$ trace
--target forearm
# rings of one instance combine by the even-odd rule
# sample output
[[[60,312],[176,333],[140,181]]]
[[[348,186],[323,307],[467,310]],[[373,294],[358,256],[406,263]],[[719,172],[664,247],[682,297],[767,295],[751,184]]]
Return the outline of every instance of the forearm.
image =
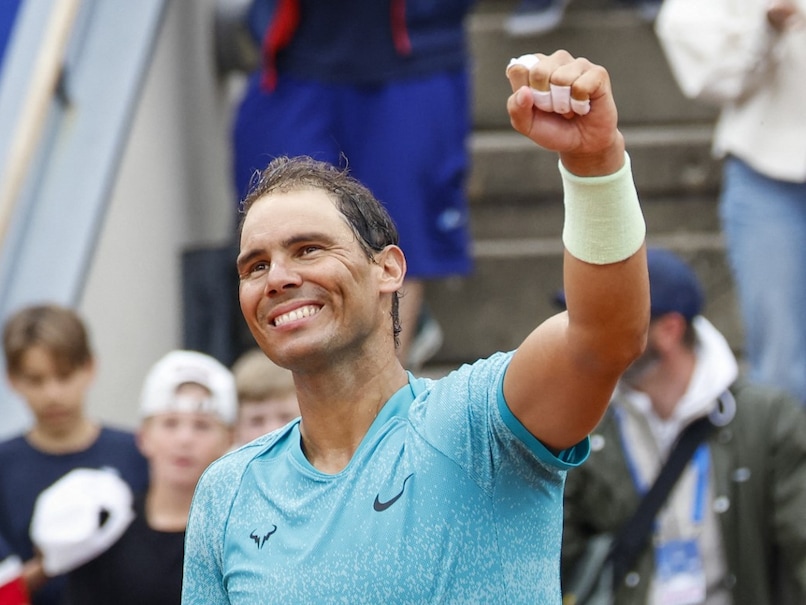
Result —
[[[603,176],[581,178],[568,173],[568,166],[563,164],[566,215],[563,236],[567,252],[564,265],[564,278],[566,301],[569,314],[569,328],[575,335],[574,340],[587,355],[599,352],[604,360],[616,368],[627,364],[642,350],[649,319],[649,293],[643,247],[646,228],[633,182],[629,158],[621,148],[621,165],[613,172]]]
[[[575,444],[597,424],[621,373],[644,348],[649,314],[648,280],[644,250],[645,225],[630,171],[607,70],[583,58],[574,58],[561,49],[550,55],[527,55],[513,60],[507,70],[513,92],[506,103],[513,127],[541,147],[558,152],[563,176],[566,220],[562,237],[565,245],[564,284],[568,313],[547,319],[530,334],[514,355],[503,384],[508,406],[528,430],[550,448],[557,450]],[[568,112],[561,100],[567,94],[583,108]],[[544,106],[547,93],[551,99],[551,109]]]
[[[621,262],[599,265],[595,265],[581,261],[569,253],[565,253],[564,276],[566,299],[568,310],[568,338],[571,354],[585,363],[585,372],[601,372],[601,378],[613,382],[645,348],[649,319],[649,291],[644,246],[634,254]]]
[[[578,232],[563,234],[569,240],[564,257],[564,290],[567,308],[567,317],[556,316],[544,322],[524,341],[512,361],[505,382],[505,395],[511,410],[530,431],[546,445],[557,450],[576,443],[598,423],[620,375],[644,349],[649,319],[649,291],[644,244],[645,228],[632,181],[629,165],[625,165],[611,177],[577,178],[566,191],[566,206],[580,223],[571,227]],[[626,235],[608,232],[622,226],[621,222],[632,223]],[[534,392],[544,393],[545,397],[536,403]],[[604,232],[597,232],[596,223],[605,223]],[[613,218],[615,225],[606,225]]]

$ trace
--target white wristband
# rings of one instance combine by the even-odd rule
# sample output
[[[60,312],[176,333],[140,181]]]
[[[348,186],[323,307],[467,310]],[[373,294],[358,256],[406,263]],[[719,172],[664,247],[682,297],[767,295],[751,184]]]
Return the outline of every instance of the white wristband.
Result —
[[[564,193],[565,217],[562,238],[567,251],[578,259],[593,264],[608,264],[624,260],[638,251],[645,239],[646,227],[632,176],[629,156],[625,152],[625,162],[621,169],[610,175],[591,177],[580,177],[569,172],[560,162],[559,166],[563,181]]]

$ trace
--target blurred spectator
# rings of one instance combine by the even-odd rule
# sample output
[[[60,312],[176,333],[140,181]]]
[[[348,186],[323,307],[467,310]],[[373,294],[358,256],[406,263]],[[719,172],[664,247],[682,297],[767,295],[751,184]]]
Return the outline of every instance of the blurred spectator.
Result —
[[[55,305],[34,305],[20,310],[11,316],[4,325],[3,342],[7,377],[11,386],[22,398],[34,416],[34,424],[26,433],[0,443],[0,533],[8,542],[13,552],[25,562],[24,575],[34,605],[58,605],[60,601],[65,579],[61,576],[48,580],[39,557],[35,555],[29,532],[35,501],[41,492],[70,471],[77,468],[112,468],[135,490],[145,489],[148,479],[147,463],[137,448],[133,434],[101,425],[87,415],[85,407],[86,396],[95,376],[95,364],[86,328],[80,317],[70,309]]]
[[[65,605],[176,605],[180,603],[185,530],[193,492],[201,475],[208,465],[227,451],[232,444],[232,428],[236,413],[236,394],[232,373],[211,357],[194,351],[173,351],[156,363],[146,378],[141,397],[141,423],[138,433],[138,444],[148,461],[151,478],[146,492],[135,495],[133,519],[120,538],[104,551],[87,562],[77,552],[78,548],[70,549],[73,559],[63,564],[73,568],[69,573]],[[47,547],[42,543],[42,548],[47,563]]]
[[[256,348],[245,353],[237,360],[232,369],[234,375],[238,399],[238,416],[235,427],[235,445],[242,445],[285,425],[300,415],[292,372],[275,364],[259,349]]]
[[[739,3],[729,0],[670,0],[664,4],[655,27],[675,77],[686,97],[714,104],[721,109],[712,144],[715,156],[724,160],[720,212],[730,260],[737,286],[745,333],[745,353],[749,366],[749,377],[753,381],[786,388],[806,406],[806,232],[806,94],[806,3],[783,0],[751,0]]]
[[[616,574],[615,605],[674,603],[716,605],[796,605],[806,601],[806,415],[784,391],[746,383],[738,377],[739,367],[726,340],[702,314],[703,294],[695,274],[680,258],[663,249],[648,249],[651,314],[647,348],[621,378],[608,411],[591,436],[591,456],[587,462],[567,475],[563,548],[563,579],[566,589],[585,546],[606,534],[617,536],[655,480],[685,429],[707,418],[702,439],[653,521],[644,541],[636,544],[634,562]],[[793,599],[790,589],[801,596]]]

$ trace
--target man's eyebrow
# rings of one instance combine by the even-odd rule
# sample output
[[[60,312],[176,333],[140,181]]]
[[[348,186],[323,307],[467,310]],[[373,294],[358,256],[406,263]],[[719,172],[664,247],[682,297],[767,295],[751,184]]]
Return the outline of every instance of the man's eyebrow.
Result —
[[[315,242],[332,243],[336,240],[333,236],[320,232],[309,232],[305,233],[298,233],[282,241],[282,247],[287,248],[297,244],[309,242]]]
[[[288,248],[301,243],[314,242],[321,242],[327,244],[333,244],[336,240],[332,236],[321,232],[313,232],[298,233],[282,241],[281,244],[282,248]],[[256,248],[242,253],[236,258],[236,266],[240,269],[247,265],[253,258],[261,256],[263,253],[261,248]]]
[[[247,265],[248,265],[253,258],[260,256],[261,252],[259,249],[254,249],[248,252],[239,254],[236,260],[236,266],[239,271],[243,269]]]

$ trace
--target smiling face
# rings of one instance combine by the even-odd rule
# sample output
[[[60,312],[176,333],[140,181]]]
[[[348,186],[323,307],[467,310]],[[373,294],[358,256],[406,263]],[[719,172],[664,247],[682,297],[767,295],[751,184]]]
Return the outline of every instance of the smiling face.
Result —
[[[239,293],[242,312],[251,331],[260,347],[278,364],[293,369],[318,361],[332,362],[356,355],[380,352],[367,350],[367,342],[387,342],[394,356],[394,342],[390,318],[392,294],[400,288],[405,270],[405,262],[398,246],[388,246],[370,258],[327,193],[317,188],[269,193],[251,205],[243,223],[238,268],[240,279]]]

